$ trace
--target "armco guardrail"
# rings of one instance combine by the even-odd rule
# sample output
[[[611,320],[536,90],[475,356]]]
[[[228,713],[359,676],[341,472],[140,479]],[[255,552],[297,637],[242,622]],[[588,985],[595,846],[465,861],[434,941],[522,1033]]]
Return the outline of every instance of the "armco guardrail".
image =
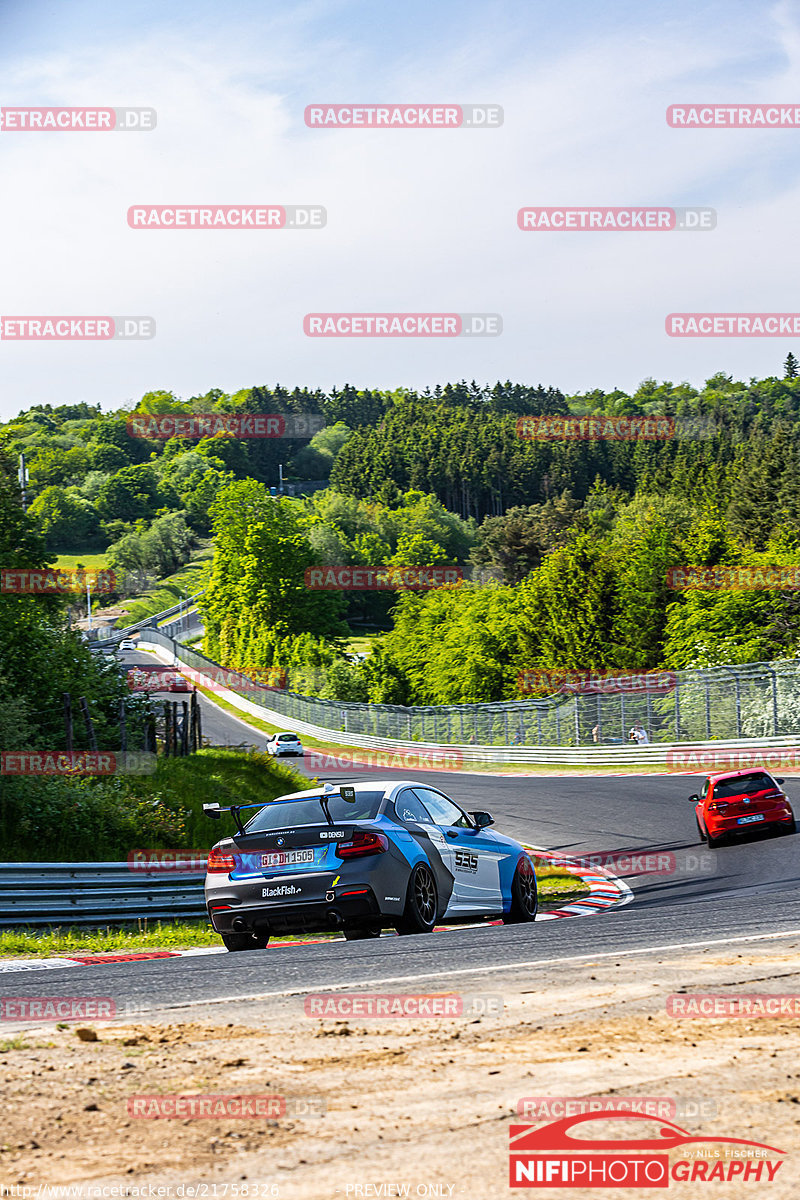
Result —
[[[101,925],[140,918],[198,918],[206,915],[203,899],[204,871],[145,872],[126,863],[105,862],[79,863],[0,863],[0,928],[31,926]]]
[[[237,700],[237,705],[274,723],[312,734],[312,727],[325,732],[339,744],[376,745],[375,738],[405,744],[461,747],[466,752],[482,747],[507,747],[514,752],[506,761],[532,761],[519,752],[532,747],[587,747],[595,754],[604,750],[616,760],[630,747],[628,735],[633,723],[641,723],[661,756],[673,744],[747,740],[800,739],[800,660],[673,672],[674,683],[665,694],[556,695],[545,699],[528,698],[498,702],[425,707],[350,703],[304,696],[248,682],[245,687],[231,686],[232,693],[245,692],[248,701]],[[218,680],[226,677],[225,668],[158,631],[147,631],[146,640],[178,658],[185,665]],[[599,744],[592,742],[595,729]]]
[[[744,750],[745,754],[762,753],[800,762],[800,736],[794,734],[774,737],[726,739],[685,742],[658,741],[647,745],[619,744],[615,745],[553,746],[508,745],[427,741],[417,737],[398,739],[355,733],[345,728],[318,724],[289,715],[277,705],[290,699],[328,707],[323,712],[366,706],[346,706],[330,701],[317,701],[252,684],[244,698],[235,688],[224,689],[221,696],[244,713],[324,742],[400,754],[397,766],[404,766],[403,755],[410,750],[422,755],[445,749],[455,752],[472,769],[478,770],[481,763],[585,765],[594,766],[623,766],[671,763],[675,770],[701,773],[715,766],[724,770],[726,751]],[[225,670],[198,653],[158,633],[148,632],[147,641],[166,662],[182,663],[198,673],[197,683],[203,686],[203,676],[213,672],[209,679],[215,693],[220,693],[220,671],[225,679]],[[411,719],[415,709],[399,709]],[[740,763],[732,759],[731,766],[749,764],[743,757]],[[714,753],[723,761],[721,766],[710,758]],[[469,708],[494,708],[502,706],[463,706]],[[375,705],[376,711],[391,707]]]
[[[137,623],[128,626],[122,629],[115,629],[110,631],[108,637],[98,638],[98,642],[105,646],[114,644],[136,632],[156,626],[164,619],[174,614],[188,612],[192,607],[198,598],[204,594],[202,590],[184,599],[176,605],[148,617]]]

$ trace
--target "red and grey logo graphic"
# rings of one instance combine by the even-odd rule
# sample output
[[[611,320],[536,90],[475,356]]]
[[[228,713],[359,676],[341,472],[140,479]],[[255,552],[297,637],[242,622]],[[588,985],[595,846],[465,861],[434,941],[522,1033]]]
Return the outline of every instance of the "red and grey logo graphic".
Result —
[[[736,1179],[765,1183],[772,1182],[783,1162],[784,1151],[759,1142],[715,1136],[695,1136],[672,1122],[637,1113],[621,1114],[618,1109],[610,1108],[598,1113],[566,1117],[543,1126],[510,1125],[510,1188],[568,1188],[587,1187],[612,1188],[667,1188],[674,1182],[730,1182]],[[631,1122],[629,1136],[608,1137],[595,1122],[612,1122],[617,1126]]]

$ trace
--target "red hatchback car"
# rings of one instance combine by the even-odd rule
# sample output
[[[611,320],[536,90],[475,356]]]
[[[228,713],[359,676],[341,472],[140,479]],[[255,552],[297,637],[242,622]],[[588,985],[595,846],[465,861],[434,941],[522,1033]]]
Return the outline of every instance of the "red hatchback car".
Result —
[[[752,768],[710,775],[705,779],[700,795],[690,796],[690,802],[694,804],[699,837],[710,846],[722,845],[732,835],[748,832],[751,828],[771,827],[777,832],[792,834],[797,830],[791,805],[781,787],[783,779],[773,777],[764,770]]]

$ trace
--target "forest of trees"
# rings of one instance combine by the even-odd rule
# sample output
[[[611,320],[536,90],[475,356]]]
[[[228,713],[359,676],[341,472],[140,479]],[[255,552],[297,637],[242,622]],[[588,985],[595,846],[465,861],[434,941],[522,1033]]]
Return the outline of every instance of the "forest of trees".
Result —
[[[676,592],[667,587],[667,570],[678,565],[793,565],[800,561],[800,380],[791,355],[782,375],[744,383],[719,373],[700,389],[647,379],[630,395],[618,390],[567,396],[556,389],[497,382],[492,388],[462,382],[424,391],[316,391],[252,388],[229,396],[217,390],[183,402],[166,392],[149,392],[135,408],[105,414],[84,405],[36,407],[0,427],[0,438],[10,456],[24,451],[30,468],[31,528],[42,541],[42,552],[99,545],[115,565],[167,572],[186,560],[197,537],[213,537],[216,552],[204,607],[208,653],[237,670],[286,670],[292,689],[340,699],[403,703],[491,700],[518,696],[518,672],[534,668],[625,670],[685,667],[794,656],[800,635],[800,604],[792,591]],[[326,427],[309,443],[215,436],[162,442],[131,438],[125,426],[131,412],[308,412],[322,416]],[[316,564],[431,565],[461,565],[465,582],[424,593],[316,593],[305,587],[304,569]],[[674,417],[678,435],[660,440],[527,440],[517,431],[520,416],[588,414]],[[292,479],[330,479],[330,487],[304,499],[271,498],[279,461]],[[345,653],[346,638],[362,627],[384,631],[366,662],[355,663]]]

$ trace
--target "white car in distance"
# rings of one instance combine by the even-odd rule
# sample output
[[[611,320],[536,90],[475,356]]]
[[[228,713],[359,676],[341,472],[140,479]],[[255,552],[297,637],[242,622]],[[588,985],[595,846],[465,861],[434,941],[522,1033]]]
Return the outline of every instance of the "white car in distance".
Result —
[[[304,750],[299,738],[296,734],[289,732],[278,732],[268,739],[266,746],[267,752],[275,756],[303,756]]]

